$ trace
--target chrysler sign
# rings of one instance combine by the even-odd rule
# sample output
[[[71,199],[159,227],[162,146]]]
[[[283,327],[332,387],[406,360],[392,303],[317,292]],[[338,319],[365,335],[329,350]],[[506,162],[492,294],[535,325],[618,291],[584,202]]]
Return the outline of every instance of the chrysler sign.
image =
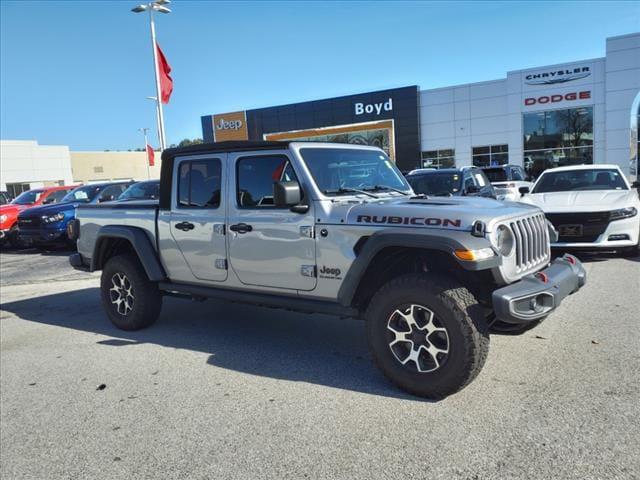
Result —
[[[586,66],[570,68],[546,71],[539,73],[530,73],[525,76],[525,83],[529,85],[550,85],[564,83],[580,79],[585,78],[591,75],[590,67]]]

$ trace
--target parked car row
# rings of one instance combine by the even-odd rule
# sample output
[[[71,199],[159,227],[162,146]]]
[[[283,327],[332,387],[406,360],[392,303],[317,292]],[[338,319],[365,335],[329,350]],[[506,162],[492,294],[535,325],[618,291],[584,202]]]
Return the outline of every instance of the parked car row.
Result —
[[[413,170],[405,176],[416,193],[431,196],[482,196],[504,201],[515,201],[527,203],[541,208],[558,233],[558,238],[551,244],[554,248],[592,250],[618,250],[633,256],[639,255],[640,221],[640,200],[638,196],[638,183],[630,184],[617,165],[582,165],[551,168],[542,172],[535,182],[530,182],[524,169],[514,164],[479,168],[474,166],[439,170],[430,168]],[[514,233],[527,226],[513,225]]]
[[[67,225],[75,216],[76,207],[80,204],[92,204],[116,201],[127,201],[143,199],[157,199],[159,195],[159,180],[151,180],[140,182],[127,181],[98,183],[86,185],[47,187],[30,190],[22,193],[10,203],[0,206],[0,243],[14,247],[23,246],[37,246],[67,244],[71,245],[66,234]]]

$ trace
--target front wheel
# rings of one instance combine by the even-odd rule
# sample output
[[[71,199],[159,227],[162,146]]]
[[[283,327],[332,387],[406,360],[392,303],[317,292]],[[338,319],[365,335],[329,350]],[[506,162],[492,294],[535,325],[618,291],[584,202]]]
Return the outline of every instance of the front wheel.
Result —
[[[149,326],[155,322],[159,315],[162,304],[162,295],[156,283],[150,281],[137,257],[132,254],[124,254],[110,258],[104,267],[101,277],[101,294],[103,306],[112,323],[119,328],[125,330],[138,330]]]
[[[489,344],[489,333],[483,310],[469,290],[445,276],[433,274],[408,274],[392,280],[383,286],[373,297],[366,312],[368,340],[374,359],[383,372],[393,383],[412,394],[433,399],[443,398],[460,390],[470,383],[481,371],[487,356]]]

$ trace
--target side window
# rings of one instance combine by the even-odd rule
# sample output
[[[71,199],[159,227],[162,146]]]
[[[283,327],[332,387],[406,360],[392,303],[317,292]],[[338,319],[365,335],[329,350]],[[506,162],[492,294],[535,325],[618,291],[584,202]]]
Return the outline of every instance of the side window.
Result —
[[[273,183],[279,181],[297,181],[297,177],[287,157],[282,155],[248,157],[240,158],[237,162],[237,203],[240,208],[261,208],[274,206],[273,191]]]
[[[476,186],[473,178],[470,172],[465,170],[464,175],[464,184],[463,188],[465,191],[470,187]]]
[[[517,167],[512,169],[512,179],[515,181],[522,181],[525,179],[523,170],[519,167]]]
[[[50,194],[47,198],[50,204],[51,203],[55,203],[60,202],[69,191],[70,190],[57,190]]]
[[[107,186],[100,194],[98,200],[99,202],[104,201],[113,200],[117,199],[120,194],[126,189],[126,185],[118,184],[120,185],[115,185]]]
[[[473,175],[476,183],[479,188],[483,188],[485,187],[490,183],[484,172],[478,169],[474,169],[473,171]]]
[[[214,209],[220,207],[221,187],[221,161],[218,159],[208,159],[204,160],[185,161],[180,164],[178,184],[178,206],[188,208],[199,208]]]

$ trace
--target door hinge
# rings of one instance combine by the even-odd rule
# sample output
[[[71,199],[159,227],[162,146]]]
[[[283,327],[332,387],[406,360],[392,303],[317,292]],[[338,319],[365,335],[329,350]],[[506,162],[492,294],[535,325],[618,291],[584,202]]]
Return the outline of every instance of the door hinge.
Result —
[[[226,270],[228,269],[227,260],[225,259],[216,259],[215,262],[215,268],[217,269]]]
[[[314,227],[312,226],[301,226],[299,230],[300,232],[300,236],[304,237],[313,238],[315,237],[314,232]]]
[[[213,227],[214,234],[221,235],[225,235],[225,224],[214,224]]]
[[[302,265],[301,268],[301,275],[307,277],[316,277],[317,275],[316,270],[316,266],[314,265]]]

